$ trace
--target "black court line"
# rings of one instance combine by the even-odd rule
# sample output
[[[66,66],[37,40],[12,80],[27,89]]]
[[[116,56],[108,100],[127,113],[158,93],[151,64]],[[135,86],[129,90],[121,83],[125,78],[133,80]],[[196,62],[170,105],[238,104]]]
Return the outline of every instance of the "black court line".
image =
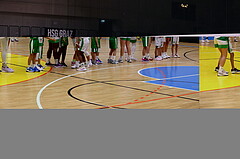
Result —
[[[73,90],[76,88],[86,85],[95,84],[100,82],[89,82],[91,83],[87,83],[79,85],[73,87],[68,90],[68,95],[73,98],[79,101],[90,104],[97,106],[104,107],[108,107],[106,105],[102,105],[102,104],[95,103],[81,99],[78,98],[72,95],[71,91],[72,93],[72,89]],[[114,107],[112,108],[123,109],[127,109],[125,108]],[[117,80],[120,81],[126,81],[124,80]],[[196,99],[194,99],[197,101],[200,101]],[[155,93],[157,92],[152,92]]]
[[[189,60],[193,61],[198,62],[198,60],[190,59],[192,58],[187,57],[187,54],[193,52],[193,51],[197,51],[199,49],[193,49],[195,50],[191,50],[184,53],[184,57],[188,59]]]
[[[73,77],[75,78],[81,79],[94,82],[105,84],[116,86],[130,89],[141,91],[151,93],[159,94],[167,96],[174,96],[176,95],[166,94],[168,93],[155,92],[143,89],[141,89],[133,87],[126,86],[117,84],[109,83],[105,81],[99,81],[91,79],[81,77]],[[186,97],[180,96],[178,97],[176,98],[178,98],[190,100],[199,102],[199,100]],[[51,72],[53,73],[65,76],[69,76],[68,75],[66,75],[61,73]],[[70,76],[71,77],[72,77],[74,76]],[[138,80],[141,81],[143,80]]]

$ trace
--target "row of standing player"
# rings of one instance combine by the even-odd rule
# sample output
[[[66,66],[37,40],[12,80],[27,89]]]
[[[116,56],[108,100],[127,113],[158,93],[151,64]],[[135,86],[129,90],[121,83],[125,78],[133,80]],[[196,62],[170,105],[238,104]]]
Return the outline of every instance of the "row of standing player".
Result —
[[[100,37],[76,37],[72,39],[75,53],[74,54],[71,68],[80,71],[84,71],[88,69],[86,68],[95,65],[101,64],[103,63],[99,58],[100,41]],[[179,37],[172,37],[174,38],[157,36],[155,37],[148,37],[146,36],[141,38],[143,45],[142,56],[142,61],[152,61],[153,59],[149,54],[152,41],[155,41],[155,60],[159,61],[163,59],[166,59],[171,57],[167,55],[167,51],[169,43],[172,38],[172,57],[176,57],[180,57],[177,52],[178,51]],[[124,53],[126,53],[125,60],[130,63],[137,60],[134,56],[136,48],[137,37],[120,37],[120,58],[116,61],[116,52],[118,48],[118,37],[109,37],[109,46],[110,50],[109,54],[108,63],[113,64],[123,63],[124,59],[123,60]],[[49,48],[47,52],[47,60],[46,65],[49,66],[53,65],[55,67],[67,67],[64,61],[65,61],[66,54],[68,43],[68,38],[63,38],[55,37],[53,38],[47,37],[49,44]],[[28,65],[27,72],[39,72],[45,68],[40,64],[40,60],[42,57],[44,38],[42,37],[32,37],[30,41],[30,55],[28,61]],[[52,51],[55,61],[55,65],[50,62]],[[88,51],[91,40],[91,55]],[[61,61],[59,60],[62,56]],[[129,44],[132,43],[132,46]]]
[[[91,37],[91,51],[92,59],[90,59],[90,55],[88,49],[90,42],[90,37],[77,37],[72,39],[74,45],[75,53],[73,57],[72,68],[76,68],[82,71],[86,70],[85,66],[89,67],[92,65],[102,64],[102,62],[99,58],[100,38],[98,37]],[[108,62],[112,64],[123,63],[123,56],[124,52],[127,52],[126,61],[130,63],[135,60],[134,55],[136,48],[137,37],[121,37],[120,40],[121,49],[120,52],[120,57],[118,61],[116,61],[116,51],[118,47],[118,37],[109,37],[109,44],[110,50]],[[53,65],[50,61],[52,52],[54,57],[55,62],[54,67],[66,67],[65,60],[68,43],[68,38],[61,38],[57,37],[53,38],[47,37],[49,44],[49,48],[47,52],[47,59],[46,66]],[[167,48],[171,38],[167,37],[154,37],[150,38],[145,36],[146,37],[142,37],[143,47],[142,53],[143,55],[142,61],[150,61],[154,59],[149,56],[150,47],[153,40],[155,42],[156,47],[155,50],[155,58],[157,61],[171,57],[167,55]],[[31,37],[30,44],[30,54],[28,59],[28,63],[27,72],[38,72],[44,69],[40,62],[41,62],[43,51],[44,37]],[[172,57],[180,57],[177,53],[178,46],[179,42],[179,38],[175,36],[172,40]],[[13,72],[13,70],[6,66],[7,65],[3,61],[3,71],[7,70],[9,72]],[[133,45],[130,48],[130,43]],[[60,57],[62,58],[60,63]]]
[[[155,37],[148,37],[146,36],[141,38],[142,40],[143,45],[142,56],[142,61],[152,61],[153,59],[150,55],[150,49],[152,41],[155,41],[155,60],[159,61],[165,59],[172,57],[180,58],[179,57],[177,50],[178,52],[179,37],[172,37],[174,38],[167,37],[163,37],[159,36]],[[90,60],[89,54],[87,50],[89,45],[89,38],[81,38],[79,39],[74,41],[75,47],[75,53],[72,68],[77,68],[78,71],[84,71],[86,70],[86,66],[89,67],[92,65],[97,65],[102,63],[102,62],[99,58],[100,38],[91,38],[91,48],[92,60]],[[108,63],[113,64],[123,63],[124,61],[124,53],[126,54],[125,59],[128,63],[132,63],[132,61],[136,61],[137,60],[134,56],[136,49],[136,47],[137,37],[121,37],[120,40],[120,56],[118,60],[116,60],[116,54],[118,47],[118,38],[116,37],[110,37],[109,40],[109,46],[110,50],[109,54]],[[168,45],[172,38],[172,56],[168,56],[167,53]],[[84,57],[84,53],[87,58],[87,62],[85,64]]]
[[[99,59],[99,53],[98,49],[100,48],[100,38],[94,37],[91,38],[91,46],[92,50],[91,55],[92,55],[92,59],[90,59],[90,52],[89,54],[88,49],[90,42],[90,38],[88,37],[74,37],[76,38],[72,38],[75,53],[74,54],[72,64],[72,68],[76,68],[83,71],[87,69],[83,66],[87,65],[88,68],[94,64],[99,64],[103,62]],[[63,38],[55,37],[45,37],[48,39],[49,47],[47,53],[47,57],[46,66],[53,66],[57,68],[60,67],[67,67],[65,61],[67,49],[69,42],[67,37],[61,37]],[[28,60],[28,66],[26,70],[26,72],[39,72],[43,70],[45,68],[40,64],[42,57],[43,53],[44,37],[31,37],[30,40],[30,54]],[[51,58],[52,52],[53,54],[55,64],[52,64],[50,60]]]

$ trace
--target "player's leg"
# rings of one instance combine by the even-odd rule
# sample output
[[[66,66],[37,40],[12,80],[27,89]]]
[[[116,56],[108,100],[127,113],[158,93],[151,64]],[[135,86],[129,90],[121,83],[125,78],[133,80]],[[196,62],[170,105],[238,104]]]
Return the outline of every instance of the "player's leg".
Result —
[[[147,49],[148,45],[148,37],[144,36],[143,38],[142,36],[142,43],[143,47],[142,52],[142,61],[149,61],[149,59],[147,57],[147,51],[148,47]]]
[[[54,67],[59,68],[57,67],[61,67],[60,62],[60,54],[58,48],[59,50],[59,43],[53,43],[53,55],[55,63]]]
[[[136,45],[136,41],[138,40],[135,40],[131,42],[132,46],[131,47],[131,54],[132,54],[131,58],[133,61],[137,61],[136,57],[135,59]]]
[[[118,41],[117,37],[110,37],[109,40],[109,46],[110,50],[109,54],[108,63],[113,64],[118,64],[118,61],[116,59],[116,51],[118,47]]]
[[[164,53],[163,51],[162,55],[164,59],[170,58],[171,57],[167,55],[168,47],[169,44],[171,40],[171,37],[167,37],[165,38],[164,47]]]
[[[123,37],[125,38],[120,38],[120,57],[118,61],[119,63],[123,63],[123,57],[126,45],[127,38]]]
[[[97,60],[98,44],[97,46],[98,41],[97,43],[97,38],[95,37],[91,37],[91,49],[92,63],[94,65],[98,65]]]
[[[221,54],[219,60],[219,65],[218,76],[228,76],[228,74],[223,68],[225,64],[226,61],[228,48],[218,48]]]
[[[175,37],[175,55],[174,56],[178,58],[180,58],[179,54],[178,53],[179,39],[179,37]]]
[[[148,42],[146,51],[146,55],[148,59],[148,60],[152,61],[154,59],[152,58],[151,58],[150,54],[150,50],[152,42],[152,37],[146,37],[148,38]]]
[[[130,38],[127,38],[125,46],[126,46],[128,55],[127,60],[127,62],[131,63],[132,62],[131,57],[131,49],[130,42]]]
[[[97,50],[98,52],[97,48],[92,48],[91,52],[92,60],[92,64],[94,65],[98,65],[97,62]]]
[[[231,73],[234,74],[240,73],[240,70],[235,67],[234,56],[234,52],[231,52],[230,55],[231,71]]]
[[[26,70],[26,72],[39,72],[41,71],[37,68],[36,63],[36,57],[39,52],[39,43],[37,37],[33,37],[35,38],[31,38],[29,45],[30,54],[28,58],[28,66]]]
[[[65,62],[67,50],[67,45],[61,47],[62,49],[61,54],[62,52],[61,57],[62,57],[61,60],[61,64],[63,67],[67,67],[66,63]]]
[[[78,51],[78,59],[80,62],[79,69],[78,67],[77,71],[86,71],[87,70],[85,66],[85,62],[86,60],[85,59],[84,52],[80,51]]]
[[[8,48],[10,44],[10,39],[6,37],[2,38],[4,39],[1,39],[2,55],[2,72],[13,73],[14,71],[14,70],[8,67],[7,62],[7,54]]]
[[[87,38],[83,38],[82,43],[83,41],[82,46],[80,49],[80,51],[84,53],[85,56],[87,61],[86,62],[86,66],[88,67],[92,66],[91,57],[89,52],[88,51],[89,46],[90,42],[89,37],[85,37]]]
[[[47,53],[47,60],[46,65],[48,66],[53,65],[50,60],[51,58],[54,47],[53,44],[55,43],[49,42],[49,47]]]
[[[97,48],[98,48],[98,52],[96,52],[96,60],[98,64],[103,64],[102,59],[101,61],[99,55],[100,55],[101,41],[101,37],[98,37],[97,39],[98,43]]]

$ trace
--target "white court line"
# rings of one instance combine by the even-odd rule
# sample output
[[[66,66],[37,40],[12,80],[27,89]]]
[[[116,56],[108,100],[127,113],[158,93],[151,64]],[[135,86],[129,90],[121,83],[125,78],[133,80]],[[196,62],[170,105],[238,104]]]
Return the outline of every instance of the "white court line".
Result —
[[[194,75],[190,75],[180,76],[167,78],[157,79],[158,80],[164,80],[173,79],[187,77],[198,76],[200,74],[192,74]],[[153,81],[157,81],[155,80],[150,80]],[[148,80],[147,82],[149,82]]]
[[[166,78],[158,79],[153,77],[141,74],[140,71],[148,69],[152,69],[150,68],[145,68],[138,71],[138,73],[139,75],[144,76],[149,78],[153,78],[158,80],[171,79],[180,78],[185,77],[196,76],[200,74],[187,75],[183,76],[172,77],[168,78]],[[165,66],[168,67],[173,67],[171,66]],[[150,81],[154,81],[156,80],[152,80]],[[143,82],[145,82],[144,80]]]
[[[149,80],[151,81],[162,80],[174,79],[186,77],[197,76],[200,74],[194,74],[192,75],[179,76],[175,77],[165,78],[159,79],[155,78],[153,78],[157,80]],[[138,71],[138,74],[145,77],[152,78],[154,77],[147,76],[140,73],[141,70],[145,70],[143,69],[142,69]],[[173,86],[168,86],[169,87],[176,88],[185,89],[183,88]],[[150,81],[141,81],[144,82],[145,82],[145,83]],[[151,83],[149,84],[153,84],[155,83]],[[148,68],[146,69],[151,69],[149,68]],[[188,89],[186,90],[191,90],[189,89]],[[171,67],[170,65],[169,67]],[[166,86],[168,85],[164,85]]]
[[[74,74],[66,76],[65,76],[61,78],[55,80],[44,86],[38,93],[36,99],[37,104],[39,108],[39,109],[43,109],[43,108],[40,101],[41,95],[42,93],[47,87],[56,82],[69,77],[83,73],[86,73],[84,72],[79,72]]]
[[[200,74],[195,74],[182,76],[172,77],[166,78],[162,78],[160,79],[145,75],[141,74],[140,72],[141,70],[145,70],[146,69],[142,69],[138,71],[138,73],[139,75],[147,77],[157,79],[155,80],[149,80],[151,81],[162,80],[174,79],[179,78],[187,77],[196,76]],[[146,68],[149,69],[151,68]],[[147,81],[142,81],[145,82]],[[148,82],[149,82],[149,81],[148,81]]]
[[[69,77],[80,74],[85,73],[96,71],[108,69],[113,68],[128,67],[136,66],[137,65],[141,65],[141,66],[144,64],[136,64],[132,65],[128,65],[120,66],[111,67],[103,68],[92,70],[91,70],[84,72],[80,72],[66,76],[62,77],[51,82],[46,85],[42,88],[41,89],[38,93],[36,99],[37,105],[39,109],[44,109],[42,105],[41,104],[41,95],[42,93],[46,88],[54,83]],[[154,62],[153,64],[155,64]]]

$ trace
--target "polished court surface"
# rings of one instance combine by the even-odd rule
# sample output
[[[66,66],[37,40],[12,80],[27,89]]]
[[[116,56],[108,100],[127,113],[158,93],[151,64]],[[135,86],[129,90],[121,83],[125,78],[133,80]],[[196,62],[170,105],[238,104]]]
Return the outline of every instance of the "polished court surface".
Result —
[[[142,43],[138,41],[135,56],[139,61],[131,63],[125,62],[121,64],[108,64],[107,61],[109,51],[107,38],[103,38],[101,43],[100,57],[104,64],[90,67],[87,72],[80,72],[70,68],[70,65],[74,50],[71,41],[68,47],[66,62],[69,66],[66,68],[55,68],[47,67],[43,72],[37,73],[30,73],[26,72],[27,62],[27,57],[29,53],[29,38],[19,38],[19,42],[11,43],[8,56],[8,65],[16,71],[11,74],[5,73],[1,73],[1,77],[0,96],[1,100],[0,109],[200,109],[199,100],[199,51],[198,44],[190,43],[180,43],[179,50],[180,58],[171,58],[160,61],[141,62]],[[47,40],[45,40],[43,60],[45,60],[48,47]],[[154,57],[154,42],[151,47],[151,56]],[[168,54],[171,54],[171,47],[169,44]],[[117,57],[118,59],[120,49],[117,50]],[[42,64],[46,63],[43,61]]]
[[[200,64],[200,90],[201,92],[199,97],[200,99],[200,107],[203,108],[220,109],[224,108],[229,109],[235,109],[233,108],[240,109],[240,100],[238,97],[240,94],[240,74],[231,74],[231,67],[229,58],[229,54],[225,64],[224,69],[229,72],[229,76],[222,77],[218,77],[216,72],[214,70],[217,65],[220,54],[219,49],[214,48],[213,41],[209,43],[201,44],[199,49],[200,59],[199,58]],[[235,56],[235,67],[239,69],[240,67],[240,52],[239,42],[235,42],[231,41],[233,45],[233,49]]]

